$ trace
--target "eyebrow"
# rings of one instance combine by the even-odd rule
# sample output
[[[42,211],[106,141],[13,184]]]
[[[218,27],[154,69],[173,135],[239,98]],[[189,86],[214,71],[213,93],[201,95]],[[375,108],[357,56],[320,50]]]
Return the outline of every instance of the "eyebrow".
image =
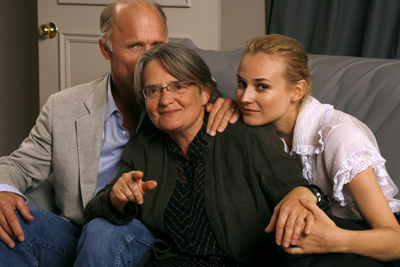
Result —
[[[253,79],[253,81],[258,82],[266,81],[271,82],[269,79],[265,78],[255,78],[257,79]],[[243,78],[239,75],[238,74],[236,75],[238,79],[243,80]]]

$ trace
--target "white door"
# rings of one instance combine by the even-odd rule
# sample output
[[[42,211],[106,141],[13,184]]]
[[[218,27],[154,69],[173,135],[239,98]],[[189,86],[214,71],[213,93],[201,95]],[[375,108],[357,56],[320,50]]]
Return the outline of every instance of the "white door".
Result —
[[[39,62],[40,108],[46,102],[49,95],[63,89],[93,80],[105,74],[109,71],[109,62],[102,57],[98,44],[99,34],[99,18],[102,11],[107,3],[111,2],[111,0],[38,0],[38,23],[39,27],[50,22],[56,24],[58,29],[58,33],[53,39],[39,38]]]

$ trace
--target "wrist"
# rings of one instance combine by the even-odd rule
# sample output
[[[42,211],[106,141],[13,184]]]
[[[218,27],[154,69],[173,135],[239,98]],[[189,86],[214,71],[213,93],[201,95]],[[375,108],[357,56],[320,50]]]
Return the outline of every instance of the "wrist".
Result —
[[[326,212],[331,210],[331,203],[329,198],[317,185],[311,184],[307,186],[306,186],[314,195],[316,199],[316,203],[319,208]]]
[[[111,204],[114,208],[120,212],[122,212],[123,211],[125,206],[128,203],[126,202],[120,201],[115,195],[113,191],[110,191],[109,198]]]
[[[330,252],[335,253],[350,253],[351,251],[352,244],[352,240],[358,240],[356,236],[352,235],[357,234],[356,232],[358,231],[352,231],[341,229],[339,228],[337,232],[336,231],[334,235],[332,235],[332,242],[330,247],[332,248]]]

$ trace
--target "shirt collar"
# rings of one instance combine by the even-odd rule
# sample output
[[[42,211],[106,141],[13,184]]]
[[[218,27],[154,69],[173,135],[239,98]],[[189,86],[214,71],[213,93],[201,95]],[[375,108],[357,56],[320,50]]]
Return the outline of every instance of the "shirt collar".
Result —
[[[114,99],[112,95],[111,88],[111,73],[108,78],[107,92],[106,107],[104,121],[105,121],[115,112],[119,112],[119,110],[116,105]]]
[[[104,121],[108,121],[106,120],[113,115],[116,111],[117,112],[121,114],[121,122],[122,120],[122,114],[119,110],[115,103],[114,99],[112,95],[111,86],[112,88],[111,78],[111,74],[109,74],[107,86],[107,92],[106,105]],[[138,131],[142,123],[145,116],[145,111],[142,111],[140,115],[138,124],[136,129],[136,133]]]
[[[297,118],[296,123],[294,130],[293,139],[292,152],[293,152],[299,155],[307,155],[320,154],[324,149],[323,134],[322,130],[328,123],[331,120],[333,112],[333,106],[326,104],[322,104],[316,99],[310,96],[306,100],[301,107]]]

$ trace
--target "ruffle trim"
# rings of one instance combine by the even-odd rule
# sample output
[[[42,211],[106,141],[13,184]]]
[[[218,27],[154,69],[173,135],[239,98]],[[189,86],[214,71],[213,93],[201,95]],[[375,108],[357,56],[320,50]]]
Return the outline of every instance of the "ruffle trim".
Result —
[[[325,109],[325,113],[320,127],[317,133],[319,138],[318,139],[318,145],[294,145],[292,149],[292,151],[299,155],[307,155],[320,154],[324,151],[324,147],[323,136],[322,131],[331,120],[333,115],[334,110],[332,105],[324,104],[323,105]]]
[[[322,132],[325,126],[329,123],[332,118],[334,109],[332,105],[327,104],[323,104],[324,108],[325,108],[325,112],[320,128],[317,133],[319,138],[318,139],[318,146],[310,145],[294,145],[291,152],[304,157],[301,157],[303,167],[302,171],[303,177],[307,179],[311,184],[313,181],[313,171],[312,156],[315,154],[321,154],[324,150],[325,146],[324,145]]]
[[[365,149],[360,149],[355,152],[345,161],[343,165],[338,171],[335,176],[333,180],[334,185],[333,188],[333,198],[338,201],[341,206],[345,206],[348,204],[353,202],[353,200],[349,192],[348,192],[343,189],[344,185],[352,181],[353,178],[359,173],[371,166],[372,167],[377,178],[378,183],[381,187],[389,185],[388,184],[387,176],[388,178],[389,176],[384,166],[386,161],[380,154],[374,151],[369,150]]]

